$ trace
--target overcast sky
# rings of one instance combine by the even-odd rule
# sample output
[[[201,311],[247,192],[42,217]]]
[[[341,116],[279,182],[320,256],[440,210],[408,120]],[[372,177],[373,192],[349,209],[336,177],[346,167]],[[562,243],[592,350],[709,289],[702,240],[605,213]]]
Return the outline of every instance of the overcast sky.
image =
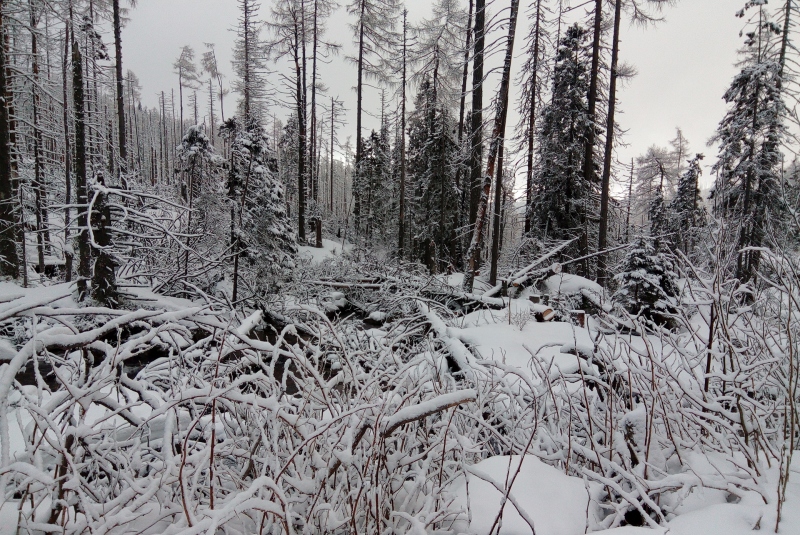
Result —
[[[706,165],[713,163],[715,150],[705,146],[726,109],[722,96],[736,70],[737,51],[742,41],[739,34],[743,21],[733,15],[743,6],[744,0],[684,0],[662,12],[665,21],[647,29],[622,24],[620,60],[634,66],[638,74],[620,90],[618,123],[627,131],[624,140],[628,146],[618,148],[618,159],[628,162],[654,144],[664,145],[675,136],[675,127],[681,127],[694,152],[706,152]],[[231,79],[233,75],[230,62],[238,11],[236,0],[139,0],[123,33],[125,68],[133,70],[142,81],[144,105],[156,106],[158,92],[177,88],[177,76],[173,73],[172,64],[184,45],[191,45],[200,57],[206,43],[215,43],[222,71]],[[355,70],[342,56],[321,68],[321,79],[329,88],[331,94],[343,100],[350,111],[346,128],[339,133],[340,140],[355,136],[355,92]],[[344,7],[340,8],[329,24],[328,38],[344,45],[346,55],[352,40]],[[431,2],[427,0],[407,0],[411,20],[417,20],[428,16]],[[365,100],[365,107],[378,112],[378,91],[372,89]],[[269,16],[270,0],[262,0],[261,18]],[[365,118],[365,129],[377,126],[377,119]],[[524,17],[520,19],[519,32],[527,32],[528,22]],[[226,111],[234,108],[235,95],[226,101]]]

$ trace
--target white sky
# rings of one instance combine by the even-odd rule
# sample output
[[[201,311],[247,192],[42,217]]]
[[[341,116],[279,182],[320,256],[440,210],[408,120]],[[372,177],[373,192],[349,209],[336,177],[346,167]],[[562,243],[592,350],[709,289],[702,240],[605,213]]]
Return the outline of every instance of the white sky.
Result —
[[[744,0],[681,0],[676,7],[666,8],[662,15],[667,20],[647,29],[631,26],[625,22],[622,27],[620,60],[633,65],[639,74],[619,91],[618,123],[628,132],[624,139],[628,146],[618,148],[618,158],[625,162],[642,153],[652,144],[664,145],[675,136],[675,127],[681,127],[694,152],[705,152],[708,166],[713,163],[716,150],[705,145],[725,111],[725,104],[721,98],[735,72],[736,52],[742,41],[738,34],[744,23],[733,14],[743,6]],[[158,92],[177,88],[177,76],[173,73],[172,64],[184,45],[191,45],[197,52],[198,62],[207,42],[215,43],[222,71],[228,76],[228,83],[233,75],[230,60],[238,11],[236,0],[139,0],[123,33],[123,60],[125,69],[132,69],[142,81],[144,105],[156,106]],[[321,66],[321,81],[349,108],[348,125],[338,133],[341,142],[355,135],[355,69],[341,54],[329,65]],[[327,38],[345,46],[344,54],[352,47],[347,13],[341,7],[329,23]],[[407,0],[411,20],[418,20],[428,15],[430,8],[429,0]],[[365,108],[378,114],[379,110],[379,90],[371,89],[365,99]],[[271,0],[262,0],[261,18],[269,16]],[[519,21],[518,36],[527,33],[528,21],[523,17]],[[378,120],[365,116],[365,129],[376,127]],[[226,113],[234,109],[234,96],[226,99]],[[490,83],[485,101],[492,96],[496,83]],[[516,124],[516,118],[510,117],[509,125]],[[287,64],[275,67],[286,70]]]

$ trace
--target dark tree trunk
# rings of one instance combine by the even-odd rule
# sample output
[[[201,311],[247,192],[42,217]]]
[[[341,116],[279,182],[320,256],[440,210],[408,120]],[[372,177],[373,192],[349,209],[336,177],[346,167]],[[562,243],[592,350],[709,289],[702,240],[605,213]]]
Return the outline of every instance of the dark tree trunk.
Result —
[[[91,221],[93,237],[96,244],[94,268],[92,276],[92,296],[95,301],[104,306],[113,308],[118,304],[115,275],[115,261],[110,251],[111,241],[111,231],[110,227],[111,219],[110,209],[107,203],[107,195],[100,190],[92,208]],[[101,186],[105,186],[104,176],[98,175],[98,181]]]
[[[467,255],[469,261],[463,284],[464,290],[471,293],[484,237],[484,231],[489,197],[491,190],[491,184],[497,158],[505,131],[509,98],[509,91],[515,34],[518,11],[519,0],[512,0],[508,38],[500,89],[496,104],[495,120],[491,140],[487,165],[487,171],[484,176],[477,216],[471,243]],[[478,35],[476,22],[476,42]]]
[[[494,201],[493,231],[491,257],[490,276],[489,283],[493,286],[497,284],[498,265],[499,259],[501,238],[502,234],[501,221],[502,198],[503,182],[503,164],[504,140],[501,139],[498,151]]]
[[[474,48],[472,93],[471,132],[470,156],[469,165],[470,170],[469,179],[470,198],[469,215],[469,224],[471,228],[477,224],[478,206],[481,201],[481,177],[483,153],[483,77],[485,37],[485,0],[476,0],[474,36],[475,41]]]
[[[79,302],[85,300],[87,293],[87,282],[91,277],[91,251],[88,232],[88,225],[87,206],[88,202],[87,181],[87,174],[86,129],[85,118],[82,55],[77,41],[73,34],[72,52],[73,84],[73,99],[75,122],[75,142],[76,200],[78,207],[77,223],[78,227],[78,254],[79,258],[78,275],[78,296]]]
[[[34,178],[33,182],[36,229],[37,255],[39,274],[43,278],[45,270],[45,235],[47,222],[45,216],[46,193],[42,179],[42,135],[39,123],[40,101],[38,90],[39,80],[38,38],[37,31],[38,22],[32,0],[29,4],[30,11],[31,53],[31,90],[33,143],[34,155]]]
[[[72,278],[73,262],[74,255],[70,246],[70,207],[72,194],[71,189],[71,177],[72,165],[71,142],[69,130],[68,91],[69,47],[70,40],[69,25],[65,27],[64,42],[64,46],[62,62],[62,102],[64,137],[64,150],[65,196],[64,221],[64,254],[65,260],[64,277],[66,282],[70,282]]]
[[[317,130],[316,97],[317,63],[318,41],[318,0],[314,0],[313,6],[312,49],[312,73],[310,117],[310,144],[311,148],[310,157],[311,178],[312,186],[312,197],[316,204],[320,205],[320,195],[319,191],[320,187],[319,175],[317,167],[318,156],[317,149]]]
[[[526,188],[526,207],[524,229],[526,235],[531,231],[531,221],[533,178],[533,161],[535,129],[537,96],[541,23],[541,4],[542,0],[537,0],[536,7],[534,38],[533,61],[532,66],[530,94],[527,140],[527,157]]]
[[[13,180],[10,133],[11,129],[10,111],[8,107],[9,99],[5,98],[10,92],[10,81],[7,77],[7,60],[4,17],[2,12],[4,7],[4,1],[0,0],[0,96],[3,100],[0,104],[0,276],[16,278],[19,274],[20,267],[16,241],[15,214],[16,193]]]
[[[331,129],[329,161],[330,169],[329,175],[330,189],[329,193],[330,197],[329,202],[329,209],[332,215],[333,214],[334,204],[334,147],[335,127],[334,123],[335,119],[335,105],[334,98],[331,96]]]
[[[363,155],[363,146],[361,134],[362,126],[362,108],[363,84],[365,34],[364,30],[365,4],[366,0],[361,0],[360,6],[359,23],[359,45],[357,65],[357,87],[356,128],[357,132],[356,141],[356,152],[354,166],[354,178],[360,175],[361,169],[361,163]],[[359,223],[361,212],[360,193],[353,187],[354,207],[353,213],[355,232],[357,238],[359,233]],[[354,180],[354,186],[357,182],[358,181]]]
[[[119,173],[119,182],[123,188],[127,189],[127,181],[126,177],[127,169],[127,144],[123,83],[122,56],[121,30],[120,11],[119,0],[113,0],[113,21],[116,59],[115,63],[118,134],[119,161],[118,165]]]
[[[590,83],[588,95],[588,125],[584,148],[583,175],[584,185],[587,190],[591,189],[595,179],[594,147],[596,138],[596,109],[598,97],[598,86],[602,23],[602,0],[595,0],[595,8],[592,53],[592,61],[590,75]],[[585,210],[581,216],[584,230],[584,234],[580,241],[580,247],[582,256],[588,254],[588,215]]]
[[[298,176],[298,236],[301,243],[305,246],[306,234],[306,224],[305,220],[306,204],[305,159],[306,147],[304,88],[303,77],[303,67],[300,62],[300,38],[299,29],[295,23],[295,42],[294,59],[296,75],[296,106],[298,118],[298,166],[297,170]]]
[[[620,25],[622,0],[615,0],[614,25],[612,41],[612,49],[611,68],[609,88],[605,147],[601,188],[601,200],[598,249],[601,253],[598,259],[598,267],[597,280],[603,287],[607,286],[608,268],[606,254],[602,253],[608,247],[608,231],[611,163],[613,154],[614,128],[614,122],[616,103],[616,89],[618,74],[617,70],[618,66]]]
[[[400,176],[399,209],[398,246],[398,257],[403,260],[405,253],[405,236],[406,232],[405,228],[406,166],[405,138],[406,122],[406,77],[407,73],[406,69],[407,45],[407,10],[403,10],[403,29],[402,62],[401,99],[401,115],[400,120],[401,124],[400,141]]]

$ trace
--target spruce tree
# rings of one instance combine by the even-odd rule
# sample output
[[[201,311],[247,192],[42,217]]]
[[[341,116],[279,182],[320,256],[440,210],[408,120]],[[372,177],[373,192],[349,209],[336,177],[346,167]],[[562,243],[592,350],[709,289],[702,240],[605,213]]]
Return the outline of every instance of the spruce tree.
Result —
[[[583,232],[582,224],[586,216],[586,206],[593,187],[584,180],[582,172],[585,138],[591,123],[588,113],[587,95],[590,60],[586,31],[576,23],[567,29],[559,44],[554,72],[551,102],[543,108],[537,133],[538,143],[537,159],[532,182],[531,224],[544,238],[560,240],[574,238]]]
[[[670,324],[669,315],[674,311],[678,294],[673,264],[668,255],[658,251],[652,239],[640,237],[628,251],[621,272],[614,277],[620,286],[615,296],[630,314],[643,317],[661,325]]]
[[[459,196],[455,180],[456,168],[453,163],[458,153],[458,145],[454,137],[455,123],[446,106],[441,104],[431,79],[427,78],[421,83],[415,102],[415,109],[409,117],[408,169],[414,193],[412,205],[413,219],[413,258],[423,263],[434,273],[455,260],[455,242],[453,238],[459,215]]]
[[[705,213],[700,204],[700,193],[698,185],[699,178],[702,173],[700,162],[705,157],[701,154],[697,154],[689,163],[689,167],[680,177],[676,194],[669,207],[671,222],[670,226],[673,233],[675,245],[685,254],[689,254],[693,246],[696,228],[704,224],[705,220]]]
[[[730,224],[738,227],[738,253],[736,275],[743,282],[751,280],[758,269],[760,254],[757,248],[763,245],[769,220],[778,214],[782,206],[779,189],[781,153],[779,149],[786,132],[784,121],[787,113],[784,98],[783,80],[787,34],[770,21],[763,2],[750,2],[747,7],[757,9],[755,26],[746,36],[742,66],[723,97],[730,107],[719,125],[713,140],[719,143],[719,157],[713,168],[719,176],[713,192],[717,214]],[[775,41],[778,34],[783,34],[778,48]],[[787,30],[790,9],[784,15]],[[745,16],[743,9],[738,16]]]
[[[282,269],[293,266],[297,248],[295,236],[287,214],[283,186],[277,176],[277,164],[271,153],[267,136],[262,126],[253,117],[243,125],[235,116],[224,123],[220,134],[229,139],[231,150],[228,188],[231,205],[231,225],[234,254],[234,300],[237,296],[239,283],[238,264],[240,257],[245,261],[257,280],[270,281],[277,277]]]

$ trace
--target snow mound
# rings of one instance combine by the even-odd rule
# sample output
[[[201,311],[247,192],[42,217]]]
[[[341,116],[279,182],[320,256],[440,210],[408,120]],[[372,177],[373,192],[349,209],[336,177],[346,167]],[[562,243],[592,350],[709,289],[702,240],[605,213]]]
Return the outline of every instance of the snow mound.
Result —
[[[507,481],[513,479],[521,460],[522,466],[511,488],[511,496],[533,523],[537,535],[581,535],[585,533],[588,496],[583,481],[579,478],[567,476],[561,471],[544,463],[533,455],[522,456],[516,455],[491,457],[469,468],[468,485],[461,479],[454,491],[455,507],[470,507],[469,533],[488,534],[499,512],[502,495],[496,486],[506,490]],[[509,499],[504,506],[500,535],[522,535],[531,533],[530,527]]]
[[[342,243],[326,239],[322,239],[323,247],[319,248],[311,246],[298,245],[298,258],[307,260],[314,264],[319,264],[330,258],[336,258],[342,256]],[[344,252],[350,251],[352,247],[349,243],[344,245]]]
[[[610,304],[606,302],[604,291],[601,285],[596,282],[580,276],[572,274],[561,273],[552,276],[544,281],[545,288],[551,296],[556,296],[560,295],[569,296],[575,296],[579,295],[583,297],[599,309],[609,312],[612,308]]]

